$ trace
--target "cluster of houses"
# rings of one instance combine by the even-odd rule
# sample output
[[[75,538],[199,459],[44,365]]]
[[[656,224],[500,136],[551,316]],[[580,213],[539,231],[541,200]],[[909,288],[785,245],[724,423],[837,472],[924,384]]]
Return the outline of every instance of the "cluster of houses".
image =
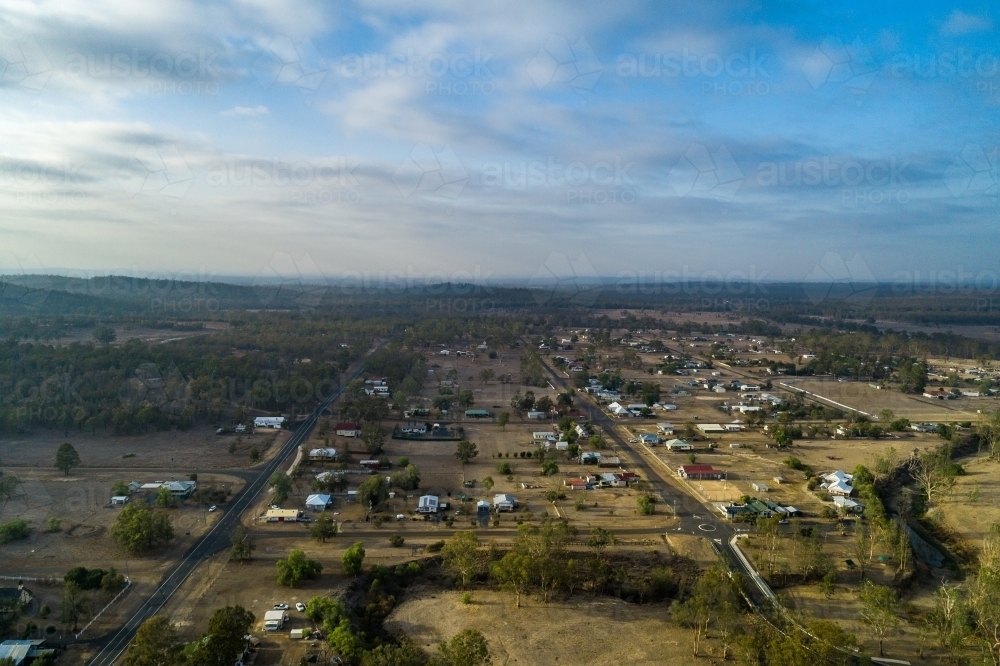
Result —
[[[752,520],[759,518],[770,518],[776,516],[783,518],[801,516],[802,512],[794,506],[782,506],[768,499],[751,499],[744,504],[728,503],[716,503],[715,506],[723,517],[736,522]]]
[[[837,470],[820,476],[821,482],[818,487],[826,491],[831,497],[838,510],[842,513],[858,515],[863,514],[865,505],[851,498],[854,492],[852,475],[841,470]]]
[[[571,490],[591,490],[597,488],[617,488],[626,487],[638,481],[639,477],[637,473],[621,471],[619,472],[609,472],[598,475],[586,473],[578,477],[573,477],[564,479],[563,486]]]
[[[184,500],[191,496],[197,488],[197,482],[186,480],[184,481],[159,481],[144,483],[133,481],[128,484],[129,491],[129,495],[118,495],[110,497],[112,506],[121,506],[128,503],[131,495],[138,493],[145,493],[148,495],[158,493],[161,488],[166,488],[173,496],[179,500]]]
[[[497,513],[506,512],[513,512],[519,505],[518,500],[512,495],[505,493],[499,493],[494,496],[492,506],[485,500],[478,500],[477,505],[477,514],[490,513],[491,509]],[[437,495],[425,495],[419,497],[416,512],[423,515],[435,514],[449,508],[449,504],[441,501]]]

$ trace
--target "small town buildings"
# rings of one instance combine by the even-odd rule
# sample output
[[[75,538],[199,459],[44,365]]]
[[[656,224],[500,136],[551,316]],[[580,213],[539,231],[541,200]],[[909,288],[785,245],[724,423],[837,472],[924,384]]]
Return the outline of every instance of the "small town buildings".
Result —
[[[678,468],[678,473],[682,478],[696,480],[722,480],[725,476],[725,471],[716,469],[710,465],[698,464],[692,465],[683,465]]]
[[[470,409],[465,411],[465,416],[468,418],[489,418],[493,415],[487,410],[483,409]]]
[[[600,476],[599,484],[603,487],[626,487],[628,484],[624,477],[620,474],[614,473],[605,473]]]
[[[659,433],[663,435],[670,436],[674,434],[674,424],[666,422],[657,423],[657,429]]]
[[[335,430],[335,434],[339,436],[350,437],[359,437],[361,433],[360,427],[357,423],[349,422],[341,422],[336,425]]]
[[[644,433],[639,435],[639,439],[641,443],[650,446],[657,446],[659,443],[659,437],[655,434]]]
[[[546,441],[556,441],[556,436],[553,432],[549,431],[536,431],[532,433],[533,442],[538,443]]]
[[[702,423],[697,425],[697,428],[706,434],[718,434],[726,432],[726,429],[721,425],[717,423]]]
[[[752,482],[750,485],[753,490],[759,492],[768,492],[769,490],[768,486],[761,482]]]
[[[937,427],[937,423],[916,423],[910,425],[910,429],[917,432],[930,433],[935,432]]]
[[[865,507],[866,506],[862,503],[844,496],[835,496],[832,498],[834,504],[841,513],[856,515],[863,515]]]
[[[266,427],[268,428],[279,429],[283,427],[286,421],[285,417],[281,416],[274,417],[264,416],[260,416],[254,418],[254,428],[261,428]]]
[[[693,445],[685,440],[681,439],[672,439],[667,441],[664,445],[669,451],[689,451],[694,449]]]
[[[50,648],[44,648],[45,639],[20,639],[18,640],[6,640],[0,643],[0,663],[8,663],[12,666],[22,666],[26,661],[46,657],[50,657],[55,654],[55,650]]]
[[[430,495],[423,495],[418,500],[417,513],[424,514],[432,514],[438,512],[440,504],[438,496]]]
[[[427,426],[424,424],[408,424],[400,427],[400,430],[403,435],[413,436],[424,435],[427,431]]]
[[[127,504],[129,500],[129,496],[111,496],[111,505],[123,505]]]
[[[505,494],[497,494],[494,496],[493,505],[494,509],[498,512],[512,512],[518,505],[517,500],[511,495],[503,493]]]
[[[819,486],[832,496],[850,497],[853,493],[852,481],[854,476],[837,469],[837,471],[820,476],[824,480]]]
[[[546,417],[547,413],[543,411],[532,410],[527,412],[527,418],[532,419],[540,420]]]
[[[601,457],[598,452],[590,451],[585,451],[580,454],[580,464],[592,464],[600,462]]]
[[[308,511],[324,511],[331,505],[331,496],[328,494],[311,494],[306,498],[305,505]]]
[[[629,409],[615,401],[608,405],[608,410],[614,415],[621,418],[633,416]]]
[[[175,497],[181,499],[186,499],[197,489],[197,482],[193,481],[171,481],[160,485],[165,488]]]
[[[0,587],[0,601],[10,603],[18,603],[22,605],[30,604],[33,598],[32,593],[22,585],[14,587]]]
[[[587,482],[581,478],[568,478],[564,480],[563,485],[571,490],[586,490],[588,486]]]
[[[265,518],[267,522],[297,522],[303,517],[303,511],[292,509],[269,509],[265,514]]]
[[[312,461],[321,461],[323,462],[336,460],[338,456],[338,451],[334,448],[318,448],[310,450],[309,454],[309,459]]]

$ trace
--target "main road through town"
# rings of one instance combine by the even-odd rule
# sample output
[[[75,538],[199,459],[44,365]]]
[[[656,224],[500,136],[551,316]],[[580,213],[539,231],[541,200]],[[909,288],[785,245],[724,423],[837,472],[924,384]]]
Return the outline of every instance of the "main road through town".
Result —
[[[757,572],[748,567],[745,558],[740,558],[731,543],[731,539],[738,531],[734,525],[719,518],[712,507],[705,505],[670,482],[658,468],[659,463],[651,464],[639,446],[634,446],[620,433],[617,423],[599,407],[593,404],[588,397],[580,397],[583,404],[579,407],[588,411],[592,423],[600,426],[607,439],[618,449],[627,453],[634,467],[648,480],[655,492],[666,506],[671,507],[678,522],[666,530],[667,537],[671,533],[695,535],[709,539],[718,551],[725,556],[733,570],[739,572],[749,584],[747,590],[758,604],[764,600],[765,594],[753,584],[757,577]],[[557,390],[567,391],[571,388],[568,381],[549,365],[544,364],[550,375],[550,381]]]
[[[156,591],[142,603],[134,613],[118,630],[89,642],[99,645],[100,649],[90,662],[88,666],[112,666],[124,653],[139,626],[146,620],[155,615],[201,563],[210,556],[228,547],[231,530],[240,523],[242,513],[248,509],[265,486],[269,478],[300,445],[306,441],[321,415],[340,395],[348,383],[360,375],[364,367],[364,361],[354,371],[341,382],[341,386],[322,401],[305,420],[299,423],[279,453],[260,469],[258,474],[250,480],[225,508],[225,512],[209,531],[191,546],[176,565],[164,575]],[[365,360],[366,361],[386,343],[382,342]]]

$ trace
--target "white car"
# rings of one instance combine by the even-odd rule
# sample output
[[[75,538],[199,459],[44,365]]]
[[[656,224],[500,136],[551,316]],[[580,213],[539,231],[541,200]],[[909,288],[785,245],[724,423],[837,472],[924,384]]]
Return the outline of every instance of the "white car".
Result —
[[[277,603],[279,604],[275,604],[273,608],[276,610],[280,610],[284,611],[289,609],[289,605],[285,603]]]
[[[304,612],[306,610],[306,606],[303,603],[299,602],[295,604],[296,610],[300,612]]]
[[[212,505],[208,510],[209,512],[213,512],[217,511],[217,507],[216,505]]]

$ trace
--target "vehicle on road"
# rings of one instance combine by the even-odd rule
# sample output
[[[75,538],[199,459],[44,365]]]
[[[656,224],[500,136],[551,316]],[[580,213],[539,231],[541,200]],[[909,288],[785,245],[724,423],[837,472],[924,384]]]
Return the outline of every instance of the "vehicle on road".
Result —
[[[299,602],[295,604],[296,609],[300,612],[304,612],[306,610],[306,606],[303,603]]]

